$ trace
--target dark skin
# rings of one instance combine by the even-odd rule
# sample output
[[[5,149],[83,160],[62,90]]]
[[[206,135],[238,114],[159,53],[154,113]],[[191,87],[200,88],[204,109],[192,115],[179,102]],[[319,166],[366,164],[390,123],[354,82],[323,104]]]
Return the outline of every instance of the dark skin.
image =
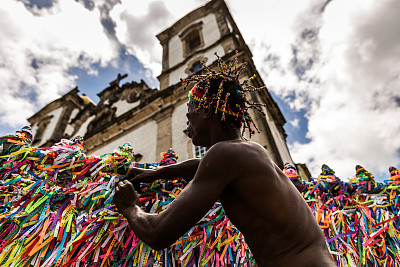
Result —
[[[147,214],[137,206],[138,196],[131,182],[125,180],[117,184],[114,198],[114,202],[119,211],[125,216],[136,235],[155,250],[167,248],[199,221],[219,199],[227,215],[232,222],[243,234],[259,266],[336,266],[329,253],[321,230],[305,201],[291,182],[273,162],[264,148],[256,143],[243,140],[239,129],[226,130],[217,116],[212,112],[203,110],[195,112],[196,103],[189,102],[187,115],[189,136],[195,145],[201,145],[210,148],[202,160],[195,159],[154,170],[146,170],[134,169],[125,176],[133,182],[149,182],[157,179],[171,177],[195,177],[184,189],[162,214]]]

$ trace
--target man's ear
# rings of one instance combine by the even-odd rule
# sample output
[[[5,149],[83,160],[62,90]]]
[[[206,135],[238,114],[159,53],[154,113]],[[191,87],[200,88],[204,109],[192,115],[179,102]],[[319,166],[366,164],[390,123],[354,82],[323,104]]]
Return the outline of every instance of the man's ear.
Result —
[[[203,117],[204,119],[208,119],[212,117],[212,116],[215,112],[213,108],[211,108],[207,107],[209,108],[205,108],[201,111],[203,111]]]

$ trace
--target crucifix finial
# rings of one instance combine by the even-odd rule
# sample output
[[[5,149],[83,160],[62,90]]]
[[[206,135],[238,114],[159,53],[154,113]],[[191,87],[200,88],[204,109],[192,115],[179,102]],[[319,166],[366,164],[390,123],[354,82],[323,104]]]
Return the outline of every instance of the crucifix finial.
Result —
[[[120,81],[128,76],[128,74],[121,75],[119,72],[117,78],[109,83],[111,87],[112,86],[116,86],[119,87],[119,83]]]

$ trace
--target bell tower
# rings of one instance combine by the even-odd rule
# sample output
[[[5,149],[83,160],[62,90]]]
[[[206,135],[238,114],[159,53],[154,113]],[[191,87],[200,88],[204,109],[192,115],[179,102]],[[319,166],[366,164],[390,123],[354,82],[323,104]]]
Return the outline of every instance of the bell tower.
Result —
[[[213,69],[217,69],[217,59],[214,53],[216,52],[226,63],[237,55],[234,51],[238,51],[238,59],[240,64],[247,61],[247,65],[239,78],[241,82],[256,73],[256,78],[252,80],[254,86],[259,87],[264,86],[264,82],[259,75],[252,59],[252,53],[243,38],[224,0],[213,0],[187,14],[157,36],[163,49],[162,60],[162,73],[158,76],[161,91],[175,90],[175,94],[182,94],[181,100],[187,101],[186,93],[181,88],[180,79],[198,73],[202,71],[202,62]],[[251,114],[257,126],[261,132],[254,135],[251,140],[259,143],[266,148],[277,165],[282,168],[286,162],[293,164],[286,142],[286,134],[283,128],[285,120],[279,108],[267,90],[263,90],[256,93],[251,93],[250,97],[253,101],[268,104],[265,110],[266,118],[259,114]],[[179,151],[180,144],[172,142],[175,149]],[[193,154],[189,153],[188,157],[193,156],[199,148],[193,148]],[[180,126],[174,124],[174,118],[172,128]],[[176,119],[177,123],[185,119]],[[190,144],[186,144],[186,147],[190,150]]]
[[[217,58],[215,52],[227,63],[234,58],[237,50],[239,64],[247,63],[246,68],[241,72],[239,80],[244,81],[256,73],[256,78],[251,81],[255,87],[262,87],[264,83],[257,71],[252,59],[252,54],[245,42],[224,0],[212,0],[184,16],[157,36],[163,49],[162,60],[162,72],[158,77],[160,84],[160,90],[150,88],[143,80],[139,83],[134,81],[119,84],[127,75],[120,75],[106,88],[99,93],[100,100],[99,104],[94,104],[85,96],[79,96],[76,89],[49,104],[29,119],[35,136],[37,146],[50,146],[62,138],[69,138],[79,135],[84,137],[88,154],[102,155],[127,142],[132,142],[135,154],[142,155],[142,162],[158,162],[161,153],[173,148],[181,161],[190,158],[201,156],[206,152],[205,148],[193,145],[186,132],[188,92],[183,87],[179,79],[203,72],[202,62],[212,69],[217,69]],[[265,147],[276,164],[282,168],[286,162],[293,164],[286,142],[286,135],[283,127],[285,120],[279,108],[267,89],[247,95],[251,101],[265,103],[265,117],[260,114],[251,114],[260,132],[253,135],[251,139]]]

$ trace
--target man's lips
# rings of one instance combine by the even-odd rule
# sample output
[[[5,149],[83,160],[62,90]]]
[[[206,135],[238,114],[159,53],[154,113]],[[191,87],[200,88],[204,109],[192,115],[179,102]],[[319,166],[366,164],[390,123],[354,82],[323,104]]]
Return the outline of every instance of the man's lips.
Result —
[[[188,121],[187,124],[188,125],[186,129],[189,139],[190,138],[192,137],[191,129]]]

